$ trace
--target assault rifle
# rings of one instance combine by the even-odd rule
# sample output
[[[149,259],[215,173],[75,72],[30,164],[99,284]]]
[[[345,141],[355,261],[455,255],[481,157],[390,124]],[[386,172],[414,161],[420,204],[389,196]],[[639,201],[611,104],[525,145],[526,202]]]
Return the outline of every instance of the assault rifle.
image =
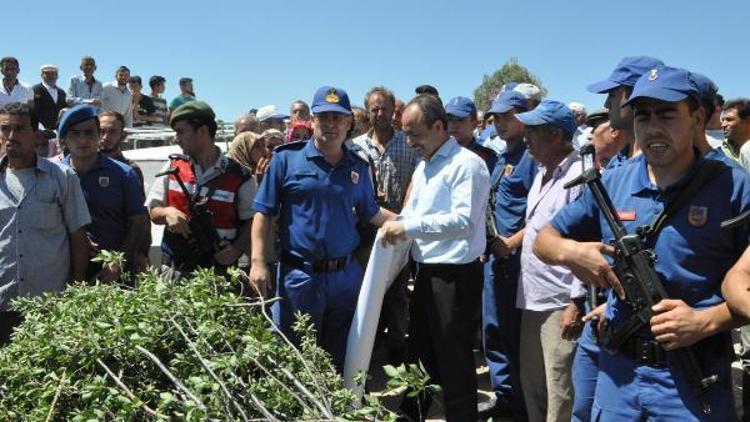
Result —
[[[612,268],[625,292],[627,302],[634,314],[619,327],[615,328],[608,325],[600,336],[600,345],[611,354],[617,353],[626,341],[640,329],[649,326],[653,314],[652,307],[661,301],[669,298],[665,289],[654,267],[656,257],[653,251],[644,247],[645,238],[657,232],[661,223],[639,228],[634,235],[627,233],[608,194],[601,181],[601,176],[599,170],[593,167],[585,170],[583,174],[565,185],[566,189],[583,183],[589,187],[600,210],[607,222],[614,236],[615,262]],[[700,403],[705,414],[711,414],[711,409],[706,397],[709,387],[717,381],[718,375],[704,375],[692,346],[665,352],[671,358],[677,370],[685,375]],[[660,215],[654,223],[665,220],[666,215]],[[593,156],[593,148],[586,153]]]
[[[173,175],[184,194],[188,199],[188,208],[191,213],[187,223],[191,233],[190,237],[186,239],[179,234],[166,230],[163,237],[165,242],[173,254],[172,259],[184,270],[190,270],[198,266],[203,266],[207,267],[213,265],[213,255],[221,250],[222,242],[212,222],[213,213],[207,207],[208,199],[211,195],[211,188],[205,197],[201,197],[198,192],[191,194],[186,187],[181,177],[179,168],[173,167],[156,175],[157,178],[165,175]]]

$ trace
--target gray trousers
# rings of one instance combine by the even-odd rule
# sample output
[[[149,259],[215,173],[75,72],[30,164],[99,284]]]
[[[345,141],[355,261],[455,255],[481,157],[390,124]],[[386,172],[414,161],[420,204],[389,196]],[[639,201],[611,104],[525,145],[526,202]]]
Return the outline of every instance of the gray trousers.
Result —
[[[523,310],[521,322],[520,365],[521,386],[525,399],[529,422],[556,421],[570,421],[572,415],[573,391],[571,372],[577,343],[561,339],[560,322],[564,310],[546,311],[535,311]]]

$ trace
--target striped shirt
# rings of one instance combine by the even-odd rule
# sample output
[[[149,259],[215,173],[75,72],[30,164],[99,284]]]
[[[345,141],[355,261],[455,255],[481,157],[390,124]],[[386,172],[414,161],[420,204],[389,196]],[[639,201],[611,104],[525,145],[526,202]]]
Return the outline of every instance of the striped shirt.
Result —
[[[400,131],[395,131],[393,136],[382,151],[374,143],[367,132],[353,140],[354,144],[360,147],[367,155],[374,166],[377,190],[377,196],[381,206],[397,213],[401,211],[406,192],[415,169],[421,158],[417,151],[406,143],[406,135]]]

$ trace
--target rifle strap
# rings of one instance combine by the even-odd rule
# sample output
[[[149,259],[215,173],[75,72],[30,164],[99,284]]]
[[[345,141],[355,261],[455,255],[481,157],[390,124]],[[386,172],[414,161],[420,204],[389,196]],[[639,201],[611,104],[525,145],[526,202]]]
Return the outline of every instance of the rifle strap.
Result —
[[[654,220],[650,225],[640,228],[641,232],[639,234],[645,239],[648,237],[656,236],[663,226],[667,219],[680,209],[700,191],[707,183],[720,175],[725,170],[730,168],[720,161],[707,159],[703,161],[699,168],[688,183],[668,202],[664,209]]]

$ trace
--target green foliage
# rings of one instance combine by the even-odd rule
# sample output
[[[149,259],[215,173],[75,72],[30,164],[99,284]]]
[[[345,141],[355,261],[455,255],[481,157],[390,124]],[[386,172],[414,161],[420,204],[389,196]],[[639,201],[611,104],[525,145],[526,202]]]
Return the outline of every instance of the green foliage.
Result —
[[[539,87],[545,97],[547,92],[540,80],[525,67],[518,63],[517,58],[512,57],[499,69],[491,75],[484,74],[482,84],[474,90],[474,100],[478,110],[488,110],[492,101],[499,92],[504,84],[511,81],[531,83]]]
[[[370,396],[365,397],[363,407],[356,407],[356,397],[344,387],[340,376],[334,371],[327,354],[316,345],[309,319],[302,318],[295,324],[301,343],[299,350],[272,329],[263,303],[250,301],[235,294],[239,284],[236,271],[227,280],[205,269],[178,283],[166,281],[152,272],[141,274],[137,288],[130,290],[111,285],[72,285],[58,297],[22,298],[14,302],[14,307],[24,313],[26,320],[17,330],[11,343],[0,350],[0,421],[39,420],[122,420],[126,421],[163,420],[204,421],[208,419],[233,420],[393,420],[394,416]]]

